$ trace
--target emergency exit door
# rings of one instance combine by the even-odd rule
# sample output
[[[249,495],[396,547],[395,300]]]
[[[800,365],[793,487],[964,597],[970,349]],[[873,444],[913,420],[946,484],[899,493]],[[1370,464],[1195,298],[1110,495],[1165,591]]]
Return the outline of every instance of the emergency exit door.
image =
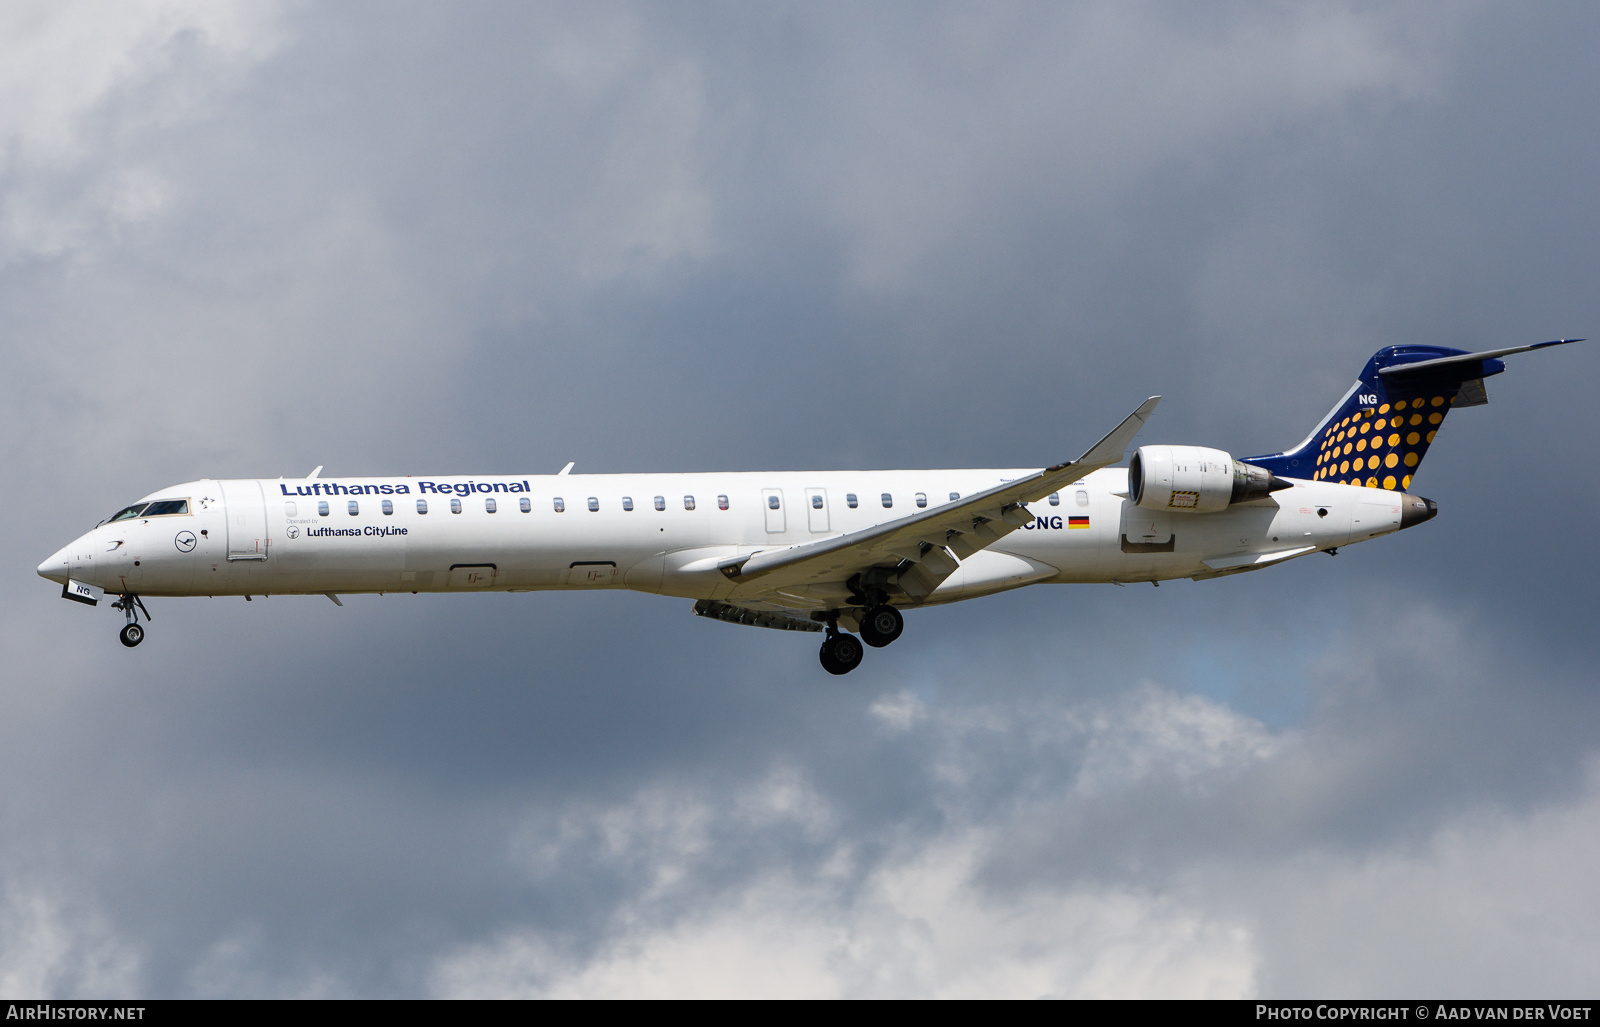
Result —
[[[762,500],[765,517],[765,530],[769,533],[782,533],[786,528],[782,489],[765,489],[762,494]]]
[[[824,533],[829,531],[829,515],[826,490],[821,488],[809,488],[805,490],[809,531],[815,533]]]

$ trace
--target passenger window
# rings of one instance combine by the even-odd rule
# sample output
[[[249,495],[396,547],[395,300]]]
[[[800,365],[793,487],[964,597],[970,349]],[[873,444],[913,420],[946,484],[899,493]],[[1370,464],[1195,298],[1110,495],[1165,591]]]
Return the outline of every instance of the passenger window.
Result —
[[[497,502],[495,498],[491,497],[487,497],[485,500],[485,508],[486,512],[492,514],[497,512]]]
[[[144,509],[143,516],[148,517],[188,513],[187,499],[154,501]]]
[[[729,509],[729,503],[728,496],[724,494],[719,494],[717,498],[718,506],[719,510],[725,511]]]
[[[881,496],[882,507],[887,508],[892,508],[893,504],[893,499],[891,493],[883,493]]]
[[[846,500],[848,508],[853,509],[858,508],[858,499],[856,494],[852,493],[846,493]]]
[[[624,511],[633,511],[633,501],[631,497],[624,496],[623,499],[622,504]]]
[[[915,503],[918,508],[926,508],[927,504],[927,497],[926,493],[919,492],[915,494]]]
[[[811,498],[811,505],[813,509],[823,509],[823,499],[821,495],[813,495]]]
[[[450,501],[450,509],[453,514],[460,514],[462,511],[462,505],[459,498],[452,498]]]
[[[329,515],[329,505],[327,501],[323,500],[318,502],[318,515],[325,517]]]
[[[347,504],[347,509],[350,516],[357,516],[359,512],[359,508],[358,501],[350,500]]]
[[[653,504],[656,511],[664,511],[666,507],[666,502],[664,496],[658,495],[654,497]]]
[[[694,511],[696,506],[694,497],[691,495],[684,495],[684,509],[690,511]]]
[[[138,504],[125,508],[112,516],[109,520],[114,521],[136,517],[144,509],[146,504]],[[287,504],[292,507],[293,503]]]
[[[959,500],[960,496],[959,492],[949,492],[949,502],[955,502]]]
[[[597,497],[591,497],[593,496],[587,498],[587,507],[592,512],[598,512],[599,508],[599,502]]]
[[[1080,490],[1075,493],[1075,501],[1079,507],[1085,507],[1089,506],[1089,494],[1084,490]]]
[[[528,513],[531,511],[531,500],[525,496],[519,500],[519,507],[521,512]]]
[[[564,512],[565,508],[563,497],[553,497],[553,506],[554,512],[559,513]]]
[[[428,505],[426,499],[419,498],[416,502],[417,513],[421,515],[426,515],[428,511]]]
[[[1056,493],[1052,493],[1048,498],[1049,505],[1054,506],[1060,506],[1060,497],[1059,492]]]
[[[393,501],[385,498],[381,503],[382,513],[386,516],[392,516],[394,511]]]
[[[288,501],[284,503],[285,509],[285,516],[292,518],[297,516],[297,507],[295,501]]]
[[[780,500],[778,496],[772,495],[767,498],[767,504],[769,508],[775,510],[780,508]]]

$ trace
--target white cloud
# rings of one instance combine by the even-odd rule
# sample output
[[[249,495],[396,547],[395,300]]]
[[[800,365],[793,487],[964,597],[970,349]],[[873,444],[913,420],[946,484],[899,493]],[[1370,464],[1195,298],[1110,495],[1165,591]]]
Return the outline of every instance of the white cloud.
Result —
[[[672,923],[631,925],[587,959],[565,954],[534,932],[521,932],[451,954],[439,962],[431,976],[436,993],[449,996],[632,997],[964,997],[1239,996],[1251,991],[1254,960],[1245,932],[1236,924],[1209,919],[1161,897],[1130,891],[1046,891],[997,900],[971,884],[972,867],[986,845],[982,837],[958,837],[888,863],[855,888],[773,874],[727,894],[709,896],[702,908]]]
[[[1135,687],[1111,709],[1094,712],[1085,726],[1085,757],[1075,786],[1080,795],[1094,795],[1158,777],[1184,782],[1206,773],[1235,768],[1270,759],[1284,747],[1286,737],[1272,734],[1263,724],[1199,695],[1179,695],[1148,681]]]
[[[25,257],[58,257],[87,247],[119,224],[150,218],[165,205],[166,187],[159,170],[148,164],[109,161],[142,132],[171,125],[212,109],[220,91],[238,82],[242,73],[272,54],[282,41],[277,4],[200,0],[58,3],[43,1],[7,4],[0,11],[0,175],[5,184],[0,212],[0,262]]]
[[[881,698],[864,712],[900,737],[913,730],[944,737],[929,752],[930,764],[956,767],[941,774],[946,821],[930,834],[893,830],[894,841],[851,832],[823,798],[787,772],[778,791],[806,796],[761,807],[730,796],[772,793],[771,782],[721,796],[706,786],[650,791],[618,806],[572,812],[564,831],[571,854],[546,861],[615,860],[657,872],[615,906],[597,940],[528,926],[441,954],[429,977],[434,993],[453,996],[1158,997],[1244,997],[1260,994],[1578,994],[1588,979],[1588,956],[1600,946],[1600,895],[1586,858],[1600,840],[1600,769],[1590,775],[1581,794],[1530,814],[1479,806],[1442,818],[1427,830],[1334,847],[1307,831],[1251,850],[1183,830],[1149,847],[1147,822],[1103,841],[1126,851],[1074,868],[1103,815],[1144,822],[1183,808],[1187,819],[1224,818],[1284,773],[1306,785],[1307,764],[1338,744],[1311,731],[1275,732],[1214,702],[1144,683],[1123,697],[1032,708],[948,710],[904,693]],[[724,880],[716,858],[722,842],[745,845],[788,818],[827,828],[828,849],[809,862],[770,851],[766,871]],[[1041,770],[1051,786],[1010,790],[1007,805],[985,805],[984,768],[1004,739],[1025,739],[1029,756],[1051,748],[1077,754]],[[1343,767],[1307,794],[1336,805]],[[585,822],[609,842],[600,849],[574,845]],[[1041,822],[1057,832],[1055,852],[1036,842]],[[1270,818],[1281,812],[1267,803],[1243,815]],[[1025,872],[1004,861],[1024,849]],[[1245,830],[1273,838],[1266,824]]]
[[[1244,995],[1253,987],[1256,960],[1238,915],[1210,913],[1141,887],[1037,886],[999,894],[982,886],[979,872],[1001,838],[991,826],[996,811],[953,797],[951,826],[931,838],[898,842],[887,857],[867,860],[859,851],[868,840],[842,832],[840,815],[792,768],[721,796],[700,787],[654,788],[619,806],[570,810],[555,830],[528,831],[525,864],[549,885],[556,871],[581,860],[648,869],[635,894],[616,911],[600,948],[577,955],[561,937],[520,930],[443,956],[432,974],[436,992],[449,995],[648,996],[979,996]],[[1095,793],[1157,777],[1182,779],[1270,755],[1274,744],[1260,725],[1205,700],[1146,685],[1111,703],[1055,711],[990,709],[934,712],[905,693],[875,702],[865,714],[902,732],[914,728],[951,736],[939,763],[984,759],[982,741],[1020,733],[1034,746],[1087,751],[1077,790]],[[829,843],[810,871],[775,870],[726,886],[718,884],[718,842],[729,838],[742,845],[789,827]],[[942,775],[948,787],[959,792],[983,773],[968,766]]]
[[[1600,948],[1600,881],[1593,872],[1593,854],[1600,849],[1600,764],[1593,763],[1579,794],[1527,813],[1494,807],[1463,813],[1416,842],[1399,841],[1369,852],[1306,851],[1281,861],[1219,870],[1213,883],[1232,893],[1237,908],[1252,907],[1259,944],[1272,955],[1263,965],[1262,982],[1267,994],[1363,996],[1404,993],[1486,997],[1587,997],[1592,995],[1594,955]]]
[[[101,915],[63,897],[60,890],[12,881],[6,885],[0,905],[0,995],[39,997],[72,997],[88,995],[131,995],[137,993],[141,961],[136,948],[116,933]]]

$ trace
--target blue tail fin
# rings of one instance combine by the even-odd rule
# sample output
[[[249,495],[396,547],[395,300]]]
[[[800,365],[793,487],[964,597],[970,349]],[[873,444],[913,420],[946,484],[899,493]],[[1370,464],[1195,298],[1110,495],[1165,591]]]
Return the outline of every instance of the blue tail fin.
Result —
[[[1405,490],[1450,409],[1487,403],[1483,380],[1506,369],[1500,356],[1583,340],[1564,339],[1534,345],[1474,353],[1426,345],[1389,346],[1378,351],[1367,363],[1356,383],[1299,445],[1281,453],[1244,459],[1279,476]]]

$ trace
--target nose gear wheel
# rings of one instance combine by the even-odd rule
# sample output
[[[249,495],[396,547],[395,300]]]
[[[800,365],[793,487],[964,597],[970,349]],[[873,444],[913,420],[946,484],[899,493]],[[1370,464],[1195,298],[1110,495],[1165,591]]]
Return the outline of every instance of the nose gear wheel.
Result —
[[[119,633],[119,639],[123,645],[130,648],[139,645],[145,637],[145,630],[138,622],[141,611],[146,620],[153,619],[138,596],[130,593],[122,595],[117,601],[112,603],[112,608],[122,610],[125,614],[127,623]]]

